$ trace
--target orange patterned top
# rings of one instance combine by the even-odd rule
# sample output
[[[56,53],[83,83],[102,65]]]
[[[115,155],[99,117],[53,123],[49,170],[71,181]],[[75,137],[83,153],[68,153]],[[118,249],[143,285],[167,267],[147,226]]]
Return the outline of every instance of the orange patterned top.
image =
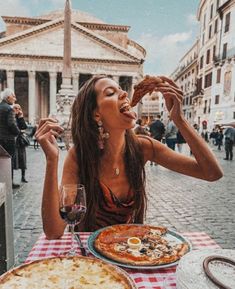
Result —
[[[100,185],[102,192],[101,196],[102,198],[98,209],[96,213],[96,221],[95,230],[102,228],[106,226],[117,224],[124,224],[133,223],[134,221],[134,213],[133,206],[134,202],[133,198],[133,194],[130,190],[128,193],[128,197],[126,201],[125,202],[121,202],[115,195],[111,190],[110,188],[100,181]]]

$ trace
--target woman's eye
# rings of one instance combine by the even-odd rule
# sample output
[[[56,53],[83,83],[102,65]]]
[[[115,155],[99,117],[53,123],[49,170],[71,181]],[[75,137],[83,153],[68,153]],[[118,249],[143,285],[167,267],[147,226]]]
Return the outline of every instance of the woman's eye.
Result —
[[[107,96],[111,96],[114,95],[114,91],[109,91],[108,93],[107,91]]]

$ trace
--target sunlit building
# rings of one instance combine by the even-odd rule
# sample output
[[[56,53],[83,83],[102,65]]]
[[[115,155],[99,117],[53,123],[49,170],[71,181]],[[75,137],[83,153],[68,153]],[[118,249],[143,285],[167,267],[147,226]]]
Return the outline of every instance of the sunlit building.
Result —
[[[184,92],[184,111],[186,118],[197,124],[202,128],[202,124],[205,124],[210,131],[216,124],[224,124],[229,123],[235,120],[235,0],[201,0],[198,9],[197,18],[200,23],[200,29],[197,47],[197,58],[191,63],[185,64],[185,60],[191,55],[192,47],[180,61],[178,66],[172,75],[177,81]],[[195,75],[189,74],[192,65],[197,67]],[[192,98],[187,101],[188,93],[192,94]],[[186,79],[191,75],[191,80]],[[195,82],[195,77],[198,80]]]

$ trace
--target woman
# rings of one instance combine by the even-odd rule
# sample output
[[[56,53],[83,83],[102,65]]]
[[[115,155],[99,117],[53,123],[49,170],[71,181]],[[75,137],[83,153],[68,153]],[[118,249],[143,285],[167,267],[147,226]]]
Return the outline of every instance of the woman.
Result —
[[[136,121],[136,114],[130,110],[127,92],[123,91],[115,81],[104,76],[95,76],[84,84],[74,102],[72,109],[72,135],[74,147],[69,150],[63,169],[62,184],[81,183],[85,185],[87,196],[87,213],[83,222],[79,227],[79,230],[92,231],[104,226],[119,223],[143,223],[146,204],[144,165],[148,160],[159,164],[167,168],[183,174],[210,181],[214,181],[222,177],[222,172],[214,156],[204,141],[197,134],[184,118],[181,107],[182,99],[182,93],[172,81],[165,77],[160,77],[165,81],[155,88],[164,95],[167,108],[171,117],[192,149],[195,159],[176,153],[161,143],[146,136],[135,136],[132,130]],[[59,215],[59,194],[57,168],[58,164],[59,150],[55,140],[63,130],[54,119],[45,119],[40,122],[36,136],[45,153],[47,162],[42,204],[42,216],[44,232],[49,239],[59,238],[63,233],[66,225]]]
[[[21,130],[19,134],[16,139],[16,152],[14,158],[14,163],[13,165],[15,170],[20,169],[21,169],[21,182],[25,183],[29,183],[28,182],[25,177],[25,173],[27,168],[26,153],[26,148],[27,144],[23,141],[22,140],[22,136],[24,133],[24,131],[27,127],[27,125],[23,117],[23,112],[21,106],[18,104],[14,104],[13,107],[13,109],[15,113],[17,126]]]

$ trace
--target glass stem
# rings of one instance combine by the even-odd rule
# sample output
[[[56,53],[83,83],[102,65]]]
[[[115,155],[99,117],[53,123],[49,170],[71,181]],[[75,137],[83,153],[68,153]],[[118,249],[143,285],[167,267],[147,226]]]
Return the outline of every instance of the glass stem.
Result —
[[[75,225],[71,224],[70,226],[71,238],[71,248],[70,252],[73,254],[75,254],[74,239],[74,229]]]

